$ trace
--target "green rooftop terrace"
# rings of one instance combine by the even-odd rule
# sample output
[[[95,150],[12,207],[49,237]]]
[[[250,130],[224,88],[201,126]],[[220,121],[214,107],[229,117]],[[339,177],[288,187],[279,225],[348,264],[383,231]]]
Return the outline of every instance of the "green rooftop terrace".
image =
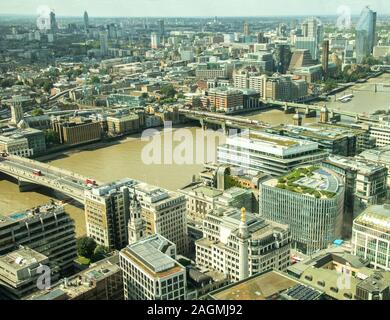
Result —
[[[279,178],[276,187],[282,189],[301,194],[306,195],[312,196],[318,199],[330,199],[337,195],[338,185],[337,179],[322,169],[318,166],[311,166],[309,167],[298,168],[291,172]]]

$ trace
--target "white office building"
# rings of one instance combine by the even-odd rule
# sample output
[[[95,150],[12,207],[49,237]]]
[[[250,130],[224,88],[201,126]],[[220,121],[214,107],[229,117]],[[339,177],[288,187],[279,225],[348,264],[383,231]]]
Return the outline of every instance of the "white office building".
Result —
[[[124,295],[125,300],[184,300],[186,296],[186,269],[176,261],[176,246],[170,241],[158,234],[155,234],[128,246],[120,251],[120,267],[123,273]]]
[[[247,132],[238,135],[227,137],[225,144],[218,147],[218,162],[221,163],[240,167],[247,171],[258,172],[263,172],[275,176],[284,174],[293,169],[302,165],[318,163],[327,157],[327,152],[319,149],[318,143],[261,132]]]
[[[352,244],[353,254],[370,261],[371,266],[376,269],[382,269],[390,272],[390,205],[374,205],[369,207],[356,218],[353,223],[352,238]]]
[[[253,214],[245,213],[246,217],[237,209],[222,208],[222,207],[207,214],[203,224],[203,238],[196,241],[196,266],[225,274],[232,281],[237,281],[242,280],[239,273],[249,276],[263,272],[270,269],[286,270],[290,263],[290,257],[291,237],[288,226],[280,223],[268,221]],[[248,253],[247,256],[241,249],[243,243]],[[244,223],[245,233],[242,232],[242,223]],[[243,258],[247,261],[242,261],[242,254]],[[247,268],[247,270],[242,270],[242,268]]]

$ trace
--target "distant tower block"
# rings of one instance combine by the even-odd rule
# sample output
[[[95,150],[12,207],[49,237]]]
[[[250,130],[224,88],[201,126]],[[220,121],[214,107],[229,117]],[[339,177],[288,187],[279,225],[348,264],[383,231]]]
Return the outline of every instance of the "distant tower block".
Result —
[[[325,40],[323,43],[323,51],[322,62],[322,66],[324,74],[324,76],[325,80],[328,76],[329,66],[329,40]]]
[[[299,126],[301,126],[302,125],[303,117],[299,112],[297,109],[295,116],[294,114],[293,119],[294,125]]]
[[[329,120],[329,111],[326,106],[325,104],[321,109],[320,112],[320,122],[323,123],[327,123]]]
[[[242,207],[241,212],[241,220],[239,226],[239,231],[238,235],[239,241],[239,279],[240,281],[245,279],[249,277],[248,254],[248,242],[250,237],[248,229],[247,221],[246,216],[246,209]]]
[[[248,22],[245,21],[244,24],[244,29],[243,27],[244,34],[245,36],[249,36],[250,35],[250,31]]]
[[[16,125],[24,118],[23,109],[21,102],[15,100],[12,102],[11,109],[11,123]]]

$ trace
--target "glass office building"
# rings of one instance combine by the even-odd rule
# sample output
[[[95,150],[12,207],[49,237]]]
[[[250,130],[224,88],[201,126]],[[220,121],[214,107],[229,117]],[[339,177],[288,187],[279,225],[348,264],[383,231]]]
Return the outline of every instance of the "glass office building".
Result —
[[[367,7],[365,7],[362,12],[360,16],[359,20],[356,26],[356,57],[357,63],[361,63],[365,57],[369,55],[373,52],[373,48],[376,42],[376,21],[377,13],[371,10]]]
[[[297,169],[279,178],[275,178],[262,182],[259,187],[259,212],[262,217],[281,223],[289,225],[291,230],[293,245],[300,251],[307,254],[311,254],[319,250],[324,249],[336,239],[341,236],[343,221],[344,191],[344,186],[342,180],[334,171],[318,166],[311,166]]]

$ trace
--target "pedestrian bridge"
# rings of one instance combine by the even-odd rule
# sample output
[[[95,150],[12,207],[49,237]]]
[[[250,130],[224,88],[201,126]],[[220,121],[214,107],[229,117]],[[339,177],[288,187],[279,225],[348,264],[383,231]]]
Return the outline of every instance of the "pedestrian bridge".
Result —
[[[83,204],[84,204],[85,200],[84,194],[85,190],[90,189],[86,182],[88,178],[70,171],[54,167],[48,164],[17,156],[10,155],[4,154],[0,154],[0,172],[17,179],[21,190],[26,186],[42,186],[50,188],[74,199]],[[101,185],[97,181],[96,185]]]

